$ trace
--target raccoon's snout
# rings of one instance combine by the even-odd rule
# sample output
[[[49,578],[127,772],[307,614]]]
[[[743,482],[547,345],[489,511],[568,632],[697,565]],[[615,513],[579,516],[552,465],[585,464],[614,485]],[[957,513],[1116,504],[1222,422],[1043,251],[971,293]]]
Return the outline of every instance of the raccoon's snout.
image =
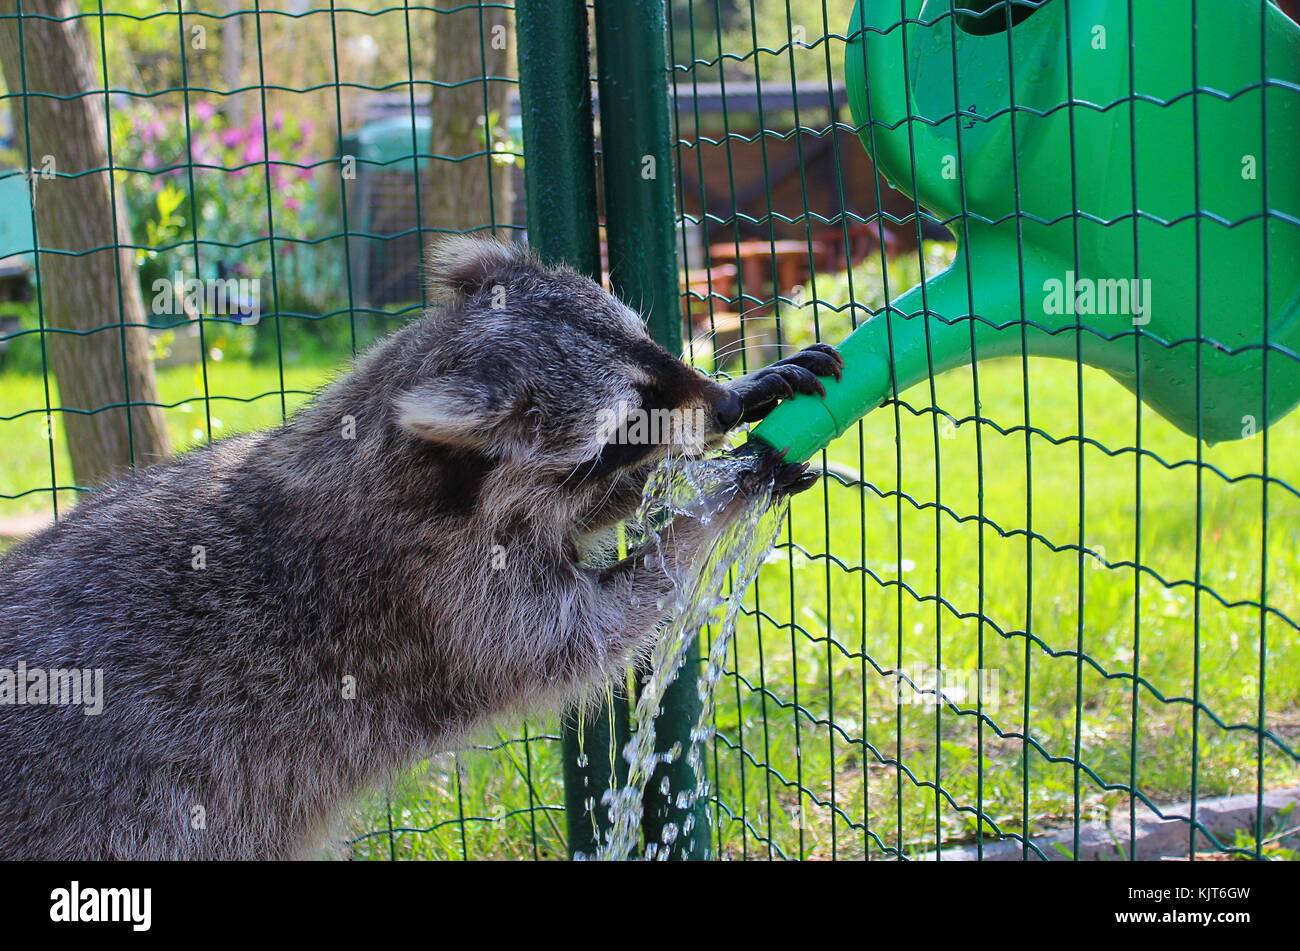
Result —
[[[741,421],[744,405],[740,397],[729,388],[721,388],[720,394],[713,402],[713,409],[718,427],[725,432],[735,428]]]

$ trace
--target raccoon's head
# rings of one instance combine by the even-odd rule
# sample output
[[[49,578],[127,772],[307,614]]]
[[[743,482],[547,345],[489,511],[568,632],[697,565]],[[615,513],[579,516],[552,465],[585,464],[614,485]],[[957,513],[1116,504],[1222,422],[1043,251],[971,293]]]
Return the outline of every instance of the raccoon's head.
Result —
[[[644,483],[647,472],[667,454],[697,454],[715,445],[739,422],[743,407],[737,395],[687,366],[652,340],[638,315],[589,279],[566,268],[547,268],[526,250],[486,240],[460,237],[442,241],[429,255],[429,284],[445,302],[422,326],[418,365],[396,401],[398,424],[416,438],[530,472],[540,482],[579,495],[610,499]]]

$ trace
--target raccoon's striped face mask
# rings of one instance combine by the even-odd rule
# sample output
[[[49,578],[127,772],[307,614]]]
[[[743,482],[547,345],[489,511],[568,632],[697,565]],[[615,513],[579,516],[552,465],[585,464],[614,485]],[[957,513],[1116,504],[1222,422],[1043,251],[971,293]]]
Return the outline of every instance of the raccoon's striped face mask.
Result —
[[[621,368],[630,383],[631,396],[612,407],[606,407],[598,414],[595,452],[582,472],[587,479],[599,479],[621,469],[640,466],[670,455],[697,455],[719,445],[727,432],[739,423],[743,409],[741,401],[731,390],[700,375],[647,337],[628,346]]]
[[[583,482],[602,479],[623,469],[647,465],[669,454],[698,454],[716,445],[741,420],[742,404],[733,391],[702,376],[652,341],[638,316],[592,281],[565,269],[546,268],[522,248],[460,237],[441,244],[431,256],[430,282],[447,303],[428,318],[415,378],[397,397],[395,407],[398,425],[421,440],[518,464],[565,473]]]

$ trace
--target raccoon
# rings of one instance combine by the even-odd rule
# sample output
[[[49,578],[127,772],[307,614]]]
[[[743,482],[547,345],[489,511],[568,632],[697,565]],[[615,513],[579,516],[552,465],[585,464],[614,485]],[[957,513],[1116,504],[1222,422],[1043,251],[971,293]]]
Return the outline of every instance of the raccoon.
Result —
[[[686,433],[655,443],[613,438],[598,416],[668,408],[706,418],[705,448],[793,394],[822,391],[821,376],[840,374],[838,354],[818,345],[727,386],[701,375],[651,341],[638,315],[583,275],[544,265],[521,247],[464,238],[444,242],[431,253],[430,280],[440,299],[425,315],[379,344],[278,429],[222,441],[142,471],[85,499],[61,522],[15,548],[0,563],[0,671],[102,671],[102,712],[49,703],[0,703],[0,857],[11,859],[278,859],[310,856],[344,806],[406,764],[455,745],[493,716],[569,704],[624,667],[654,637],[673,564],[687,564],[721,527],[684,519],[665,528],[661,542],[602,569],[585,560],[607,528],[634,512],[650,472]],[[777,494],[800,491],[816,477],[768,452],[738,478],[737,499],[774,481]]]

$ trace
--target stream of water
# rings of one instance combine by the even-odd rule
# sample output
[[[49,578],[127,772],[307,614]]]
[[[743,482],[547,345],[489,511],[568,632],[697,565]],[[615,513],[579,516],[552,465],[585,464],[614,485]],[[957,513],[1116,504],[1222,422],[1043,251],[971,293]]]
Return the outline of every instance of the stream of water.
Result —
[[[743,596],[773,546],[783,520],[785,504],[773,506],[770,485],[744,503],[739,516],[726,515],[727,520],[695,562],[673,575],[674,587],[665,604],[669,618],[654,647],[633,716],[633,735],[621,753],[629,765],[628,783],[603,795],[612,822],[594,857],[605,860],[624,860],[635,855],[640,844],[645,791],[658,765],[685,755],[696,779],[693,789],[660,789],[687,817],[680,828],[674,822],[664,826],[662,842],[646,844],[645,859],[667,859],[676,840],[711,834],[708,829],[695,828],[693,805],[710,793],[704,759],[711,737],[714,695],[723,671]],[[724,511],[734,503],[738,470],[756,465],[755,460],[726,458],[699,460],[672,460],[658,469],[647,484],[636,520],[642,525],[665,524],[669,517],[695,519],[706,525],[722,520]],[[693,639],[708,625],[714,632],[707,663],[697,682],[702,706],[685,751],[678,742],[665,753],[656,753],[656,719],[666,690],[678,677]],[[659,535],[647,533],[658,545]]]

